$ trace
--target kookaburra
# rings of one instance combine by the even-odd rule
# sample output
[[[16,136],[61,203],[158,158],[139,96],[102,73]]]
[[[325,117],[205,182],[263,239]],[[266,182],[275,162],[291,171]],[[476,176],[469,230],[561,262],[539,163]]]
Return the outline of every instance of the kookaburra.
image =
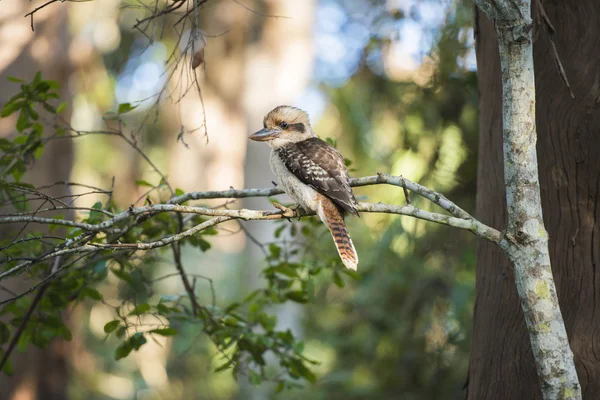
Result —
[[[349,178],[343,155],[332,146],[317,137],[310,124],[307,113],[300,109],[288,106],[279,106],[271,111],[265,116],[263,129],[251,135],[250,140],[267,142],[272,149],[270,157],[270,166],[278,180],[278,185],[307,212],[315,212],[330,231],[343,264],[349,269],[356,270],[358,262],[357,254],[344,221],[345,212],[358,217],[357,204],[349,183]]]

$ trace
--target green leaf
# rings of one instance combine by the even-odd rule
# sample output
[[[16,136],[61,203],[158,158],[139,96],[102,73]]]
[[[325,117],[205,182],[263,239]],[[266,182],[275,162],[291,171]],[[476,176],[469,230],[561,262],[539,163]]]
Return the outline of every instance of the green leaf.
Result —
[[[336,271],[335,271],[332,276],[334,284],[340,288],[343,288],[345,285],[345,283],[340,274]]]
[[[303,291],[290,291],[286,293],[286,298],[292,301],[300,303],[306,303],[308,300],[305,292]]]
[[[220,372],[226,370],[236,361],[232,358],[227,361],[227,362],[216,368],[214,372]]]
[[[130,341],[126,341],[119,345],[115,351],[115,360],[119,360],[128,356],[133,349],[133,346]]]
[[[249,382],[253,385],[260,385],[262,382],[262,378],[259,374],[252,370],[250,370],[249,378]]]
[[[47,80],[43,82],[48,85],[51,89],[55,89],[56,90],[60,89],[60,85],[57,81],[51,80]]]
[[[72,334],[70,330],[65,326],[63,326],[61,330],[62,332],[63,339],[64,339],[67,341],[71,341],[72,339]]]
[[[151,309],[150,305],[146,303],[142,303],[135,306],[134,309],[127,315],[140,315],[147,312]]]
[[[21,79],[11,76],[7,76],[7,79],[12,82],[19,83],[24,83],[25,81]]]
[[[274,271],[280,274],[290,277],[298,277],[298,274],[296,270],[292,267],[288,265],[284,264],[273,268]]]
[[[22,109],[20,113],[16,124],[16,128],[19,132],[23,132],[24,129],[26,129],[29,123],[28,113],[27,113],[26,109]]]
[[[9,359],[8,359],[5,364],[2,370],[6,375],[11,376],[14,374],[14,367],[11,360]],[[0,354],[4,354],[3,350]]]
[[[292,376],[304,377],[306,379],[311,383],[315,383],[317,379],[314,373],[307,368],[300,360],[294,359],[290,359],[290,372]]]
[[[141,186],[154,187],[152,184],[144,180],[136,180],[136,182],[135,182],[137,186]]]
[[[11,152],[13,148],[13,143],[9,140],[4,138],[0,138],[0,150],[1,150],[6,153],[9,152]]]
[[[31,331],[27,329],[21,334],[21,335],[18,341],[17,346],[19,352],[22,353],[24,352],[31,340]]]
[[[92,270],[95,275],[100,279],[104,279],[107,275],[108,274],[108,270],[106,267],[106,261],[104,260],[100,260],[94,265]]]
[[[277,228],[274,233],[275,238],[279,238],[282,232],[286,227],[287,226],[283,224]]]
[[[115,333],[116,337],[120,338],[124,337],[124,336],[126,332],[126,328],[123,326],[119,326]]]
[[[132,350],[137,350],[148,341],[145,338],[143,333],[139,332],[133,335],[121,344],[117,348],[115,352],[115,359],[118,360],[124,358],[128,356]]]
[[[133,106],[129,103],[122,103],[118,105],[118,114],[124,114],[133,111],[138,106]]]
[[[163,336],[173,336],[177,334],[178,333],[176,329],[172,328],[168,327],[170,328],[163,328],[151,330],[148,332],[151,333],[157,334]]]
[[[231,313],[229,312],[233,311],[238,308],[241,304],[239,302],[235,302],[231,304],[226,308],[225,307],[224,313]]]
[[[84,288],[86,289],[83,289],[82,293],[84,297],[88,297],[94,300],[100,301],[101,299],[102,301],[102,296],[96,289],[88,287]]]
[[[132,278],[130,273],[126,271],[113,268],[113,269],[110,270],[120,279],[126,282],[131,286],[135,285],[133,278]]]
[[[55,109],[52,105],[45,103],[43,103],[43,108],[47,111],[52,114],[56,114],[57,112],[56,107]]]
[[[200,237],[195,238],[197,239],[198,247],[204,252],[210,249],[211,247],[211,243],[205,240]]]
[[[132,344],[134,349],[137,350],[144,344],[148,342],[147,341],[143,333],[142,332],[138,332],[133,335],[129,338],[129,340]]]
[[[121,321],[119,320],[115,320],[108,322],[104,327],[104,332],[108,334],[116,330],[120,325]]]
[[[166,305],[162,304],[158,304],[156,307],[156,308],[159,313],[164,315],[168,315],[170,312],[169,308]]]
[[[58,107],[56,109],[56,113],[58,114],[62,112],[66,108],[67,104],[66,102],[61,102],[63,103],[60,103]]]
[[[347,269],[349,268],[345,268],[342,270],[344,274],[348,275],[350,277],[355,280],[361,280],[362,278],[362,276],[357,272],[353,270]]]
[[[1,322],[0,323],[0,344],[6,343],[9,340],[10,336],[10,331],[8,327],[5,323]]]
[[[275,244],[274,243],[270,243],[272,244],[269,244],[269,251],[274,259],[279,259],[281,255],[281,248]]]
[[[22,108],[25,103],[25,101],[16,101],[14,102],[10,102],[6,103],[2,110],[0,114],[0,116],[4,118],[7,117],[12,114],[16,111]]]
[[[90,211],[88,221],[90,223],[96,223],[100,222],[103,214],[97,211]],[[102,203],[100,202],[96,202],[92,207],[93,210],[101,210],[102,208]]]
[[[44,130],[43,125],[38,122],[37,122],[32,125],[33,134],[34,132],[37,139],[41,138],[43,131]]]

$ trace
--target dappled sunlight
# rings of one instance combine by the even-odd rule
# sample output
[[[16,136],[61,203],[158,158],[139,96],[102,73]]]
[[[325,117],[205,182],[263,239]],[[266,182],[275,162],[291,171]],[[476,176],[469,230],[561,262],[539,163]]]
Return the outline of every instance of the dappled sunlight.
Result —
[[[138,235],[133,243],[149,243],[205,222],[209,215],[175,214],[172,210],[134,214],[133,208],[160,204],[183,192],[273,187],[268,146],[248,140],[248,135],[262,127],[264,114],[280,103],[307,109],[316,134],[332,141],[347,160],[352,178],[383,173],[401,176],[453,197],[470,212],[473,206],[478,111],[473,76],[472,32],[463,20],[471,13],[456,1],[333,0],[242,2],[208,2],[192,14],[188,0],[172,16],[141,22],[153,12],[154,1],[95,0],[68,4],[68,25],[72,38],[64,44],[67,67],[61,82],[69,110],[63,114],[73,133],[74,161],[68,178],[73,195],[79,222],[97,214],[98,221],[123,212],[139,224],[96,234],[94,240],[126,244],[129,232]],[[276,221],[231,220],[159,249],[117,247],[100,251],[85,277],[97,288],[80,298],[72,325],[78,350],[72,354],[73,380],[69,385],[74,399],[198,399],[392,398],[400,393],[420,393],[422,398],[435,398],[437,384],[455,396],[458,379],[466,368],[468,334],[474,286],[473,238],[464,232],[448,235],[447,228],[406,216],[367,212],[345,220],[360,258],[357,274],[344,270],[329,234],[316,217]],[[21,6],[4,7],[12,17],[0,16],[0,45],[0,72],[24,52],[41,65],[53,61],[53,38],[33,35]],[[289,197],[187,200],[184,204],[216,209],[273,209],[272,200],[288,204]],[[358,201],[403,206],[408,202],[401,187],[373,185],[353,188]],[[445,212],[410,192],[410,203],[426,211]],[[63,4],[58,2],[36,15],[36,25],[47,21]],[[14,129],[18,116],[0,119],[0,133]],[[263,345],[269,348],[264,365],[250,360]],[[198,297],[199,311],[191,318],[195,305],[188,300],[189,292]],[[124,353],[122,345],[132,338],[144,338]],[[279,336],[260,336],[269,330],[272,317]],[[75,263],[63,276],[86,272]],[[315,380],[297,365],[298,361],[315,373]],[[457,34],[447,33],[442,25],[452,23]],[[175,7],[177,2],[160,2],[160,7]],[[284,343],[273,352],[274,337]],[[192,70],[192,58],[202,61]],[[279,379],[290,385],[278,388]]]

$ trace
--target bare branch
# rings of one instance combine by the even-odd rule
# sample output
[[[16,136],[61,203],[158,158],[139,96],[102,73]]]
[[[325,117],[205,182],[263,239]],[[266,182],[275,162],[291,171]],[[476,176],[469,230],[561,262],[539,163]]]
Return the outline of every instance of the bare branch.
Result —
[[[466,219],[473,218],[471,215],[441,194],[434,191],[400,176],[394,176],[378,173],[377,175],[350,179],[350,186],[355,187],[366,186],[380,184],[388,184],[408,189],[438,205],[456,217]],[[284,193],[283,189],[275,188],[237,190],[233,188],[223,191],[190,192],[173,198],[168,201],[169,204],[179,204],[191,200],[207,199],[230,198],[268,197]]]
[[[215,192],[197,192],[176,197],[166,204],[156,204],[130,208],[96,224],[28,215],[0,216],[0,224],[18,222],[60,225],[79,228],[86,232],[75,238],[66,240],[44,255],[24,261],[0,275],[0,280],[20,272],[32,265],[58,257],[73,254],[83,254],[106,250],[149,250],[173,244],[210,227],[232,219],[245,220],[270,220],[315,215],[301,210],[261,210],[214,208],[199,206],[187,206],[173,203],[193,198],[197,199],[265,196],[283,193],[279,188],[270,189],[250,189]],[[362,186],[378,184],[389,184],[408,189],[430,200],[453,215],[448,215],[422,210],[411,205],[399,206],[384,204],[358,203],[358,210],[362,212],[388,213],[409,216],[469,231],[478,236],[495,243],[506,249],[509,244],[502,233],[480,222],[442,195],[423,186],[401,177],[379,174],[352,180],[352,186]],[[99,232],[118,233],[117,238],[148,218],[164,212],[177,213],[180,223],[177,233],[151,242],[124,243],[116,242],[114,238],[106,243],[98,243],[92,242]],[[180,214],[195,214],[214,218],[183,231],[184,223]],[[193,289],[187,281],[186,289],[193,298]],[[126,221],[130,221],[125,227],[116,225]],[[178,249],[174,249],[176,260]],[[181,270],[182,278],[186,274]]]
[[[35,31],[34,26],[34,22],[33,18],[35,13],[44,8],[58,1],[60,0],[57,0],[51,0],[47,2],[36,8],[30,12],[24,15],[26,17],[30,16],[31,23],[31,27],[32,31]],[[64,0],[61,0],[59,1],[63,1],[64,3]]]
[[[212,226],[226,221],[232,219],[232,217],[216,217],[187,230],[172,236],[155,241],[142,243],[115,243],[103,244],[89,243],[75,247],[57,250],[41,257],[34,261],[32,260],[21,263],[5,272],[0,274],[0,281],[9,276],[19,273],[33,264],[48,260],[53,259],[59,256],[74,254],[92,253],[102,250],[125,249],[142,250],[149,250],[160,247],[163,247],[193,235]]]

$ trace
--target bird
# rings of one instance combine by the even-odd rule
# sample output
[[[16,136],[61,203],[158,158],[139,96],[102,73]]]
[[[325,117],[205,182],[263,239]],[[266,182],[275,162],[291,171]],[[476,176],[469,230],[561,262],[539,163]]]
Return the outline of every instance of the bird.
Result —
[[[349,182],[349,177],[344,158],[338,150],[322,139],[318,138],[310,124],[308,113],[298,108],[284,105],[274,108],[264,117],[263,128],[249,136],[250,140],[267,143],[271,147],[270,166],[278,181],[278,185],[295,202],[307,212],[314,212],[327,227],[331,234],[342,262],[346,268],[357,271],[358,256],[345,223],[345,215],[350,214],[359,218],[356,200]]]

